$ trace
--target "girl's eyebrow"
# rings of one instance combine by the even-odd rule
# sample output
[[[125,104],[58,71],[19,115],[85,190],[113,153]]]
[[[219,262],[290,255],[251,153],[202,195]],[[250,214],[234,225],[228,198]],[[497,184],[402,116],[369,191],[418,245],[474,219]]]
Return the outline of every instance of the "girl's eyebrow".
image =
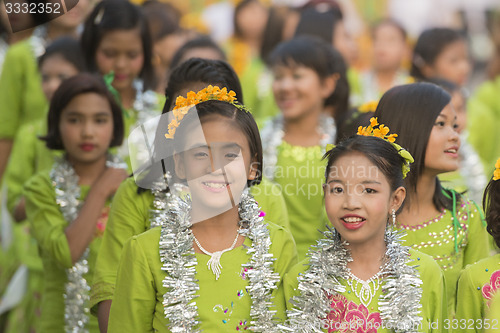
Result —
[[[365,180],[360,183],[362,184],[382,184],[378,181],[372,180]],[[327,184],[329,184],[333,182],[337,182],[342,184],[345,183],[341,180],[337,179],[333,179],[327,182]]]
[[[76,111],[69,111],[65,112],[65,115],[68,116],[84,116],[84,114],[80,112],[75,110]],[[96,117],[105,116],[112,116],[106,111],[102,111],[92,115],[93,116],[98,116]]]
[[[446,118],[448,117],[444,114],[439,114],[438,117],[442,117]]]

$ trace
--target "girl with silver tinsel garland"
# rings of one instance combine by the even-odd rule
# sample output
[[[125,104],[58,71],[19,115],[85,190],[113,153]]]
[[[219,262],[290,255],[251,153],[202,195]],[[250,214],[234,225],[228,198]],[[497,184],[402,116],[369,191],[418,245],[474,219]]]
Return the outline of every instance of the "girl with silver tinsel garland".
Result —
[[[420,252],[401,245],[401,234],[393,230],[397,211],[402,207],[406,192],[403,186],[403,170],[409,160],[404,154],[398,154],[398,149],[407,152],[378,137],[357,135],[344,141],[325,154],[328,161],[324,189],[325,206],[331,227],[308,253],[308,258],[296,265],[285,277],[285,294],[287,299],[288,321],[283,330],[294,332],[356,332],[360,333],[387,332],[443,332],[443,319],[447,316],[444,279],[439,267],[432,258]]]
[[[285,300],[282,282],[283,275],[297,262],[294,241],[289,231],[272,223],[265,223],[257,204],[245,187],[260,182],[262,175],[262,146],[257,126],[251,114],[241,105],[234,101],[235,92],[210,86],[197,93],[187,92],[188,100],[180,97],[176,100],[186,101],[187,105],[173,111],[174,117],[168,127],[168,139],[162,145],[172,145],[173,163],[165,162],[165,167],[177,181],[187,185],[190,195],[173,197],[156,217],[159,226],[130,239],[123,247],[109,319],[108,331],[113,332],[219,332],[250,330],[257,332],[278,332],[277,321],[285,319]]]
[[[123,139],[123,121],[121,110],[101,78],[86,73],[77,75],[64,81],[54,94],[49,111],[48,134],[42,138],[50,149],[65,150],[64,156],[55,162],[51,170],[41,172],[29,180],[25,187],[26,210],[32,233],[38,244],[44,268],[44,287],[41,311],[40,330],[44,332],[98,332],[97,319],[90,317],[88,300],[95,262],[105,227],[111,198],[120,183],[127,177],[126,164],[108,152],[109,148],[119,146]]]
[[[398,219],[398,229],[407,230],[405,244],[432,256],[443,270],[446,281],[449,317],[454,318],[458,278],[462,269],[467,265],[489,256],[490,242],[485,226],[482,209],[465,195],[443,187],[437,175],[457,170],[460,164],[459,151],[461,145],[455,111],[451,103],[451,96],[441,88],[431,83],[414,83],[393,88],[384,94],[377,107],[375,115],[382,122],[399,134],[398,142],[414,156],[415,161],[413,169],[406,180],[407,196],[405,207],[400,211]]]

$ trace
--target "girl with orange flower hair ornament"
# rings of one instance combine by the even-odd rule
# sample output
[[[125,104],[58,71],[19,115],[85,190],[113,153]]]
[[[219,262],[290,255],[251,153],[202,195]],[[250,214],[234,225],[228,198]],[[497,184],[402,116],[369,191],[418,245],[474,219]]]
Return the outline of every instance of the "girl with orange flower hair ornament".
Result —
[[[182,188],[179,194],[171,198],[166,209],[155,217],[159,226],[132,238],[125,244],[121,256],[109,318],[108,331],[113,332],[220,332],[250,330],[257,332],[276,332],[278,323],[285,319],[285,299],[282,281],[283,276],[297,261],[295,246],[291,233],[285,229],[264,220],[263,215],[248,188],[260,182],[262,175],[262,149],[260,137],[255,120],[245,107],[237,102],[233,91],[213,86],[209,86],[198,92],[189,91],[186,97],[178,97],[173,111],[165,116],[170,116],[162,148],[173,154],[164,164],[165,172],[172,176],[169,180],[169,189]]]
[[[457,282],[461,271],[464,267],[488,256],[489,252],[489,241],[481,208],[463,195],[452,190],[443,188],[437,176],[442,173],[456,170],[459,165],[458,150],[460,146],[460,139],[457,131],[456,114],[452,106],[450,95],[440,87],[429,83],[416,83],[392,88],[383,95],[376,109],[375,116],[399,134],[398,143],[406,147],[415,159],[412,172],[405,181],[407,196],[405,204],[398,214],[398,228],[408,232],[404,244],[432,256],[443,270],[446,282],[449,318],[454,317],[457,291]]]
[[[326,153],[327,167],[325,174],[324,201],[330,225],[324,236],[308,251],[308,258],[296,265],[285,277],[285,294],[287,299],[288,319],[286,326],[290,331],[303,332],[356,332],[360,333],[405,332],[447,332],[443,327],[443,321],[447,314],[444,278],[440,268],[431,257],[418,251],[402,245],[403,232],[396,231],[396,213],[402,206],[407,194],[403,184],[413,159],[410,153],[394,142],[397,134],[389,134],[389,127],[377,123],[377,118],[372,118],[369,126],[360,128],[358,134],[343,141]]]
[[[326,218],[324,212],[322,186],[325,165],[321,160],[327,144],[335,143],[336,128],[334,119],[326,113],[326,101],[338,100],[338,82],[341,76],[337,70],[336,53],[332,47],[321,40],[310,37],[302,36],[280,44],[273,52],[270,57],[274,79],[272,86],[275,100],[281,113],[266,124],[261,131],[264,146],[265,176],[281,186],[287,206],[291,230],[297,245],[299,259],[303,259],[308,249],[321,235],[318,230],[324,230]]]
[[[455,332],[481,332],[485,329],[500,329],[499,317],[487,321],[487,316],[494,295],[498,294],[500,286],[500,254],[495,254],[476,263],[468,266],[461,273],[458,284],[456,311],[456,316],[453,323],[456,327]],[[485,213],[487,224],[487,229],[497,245],[500,246],[500,158],[496,161],[494,175],[486,187],[483,198],[483,207],[485,207]]]

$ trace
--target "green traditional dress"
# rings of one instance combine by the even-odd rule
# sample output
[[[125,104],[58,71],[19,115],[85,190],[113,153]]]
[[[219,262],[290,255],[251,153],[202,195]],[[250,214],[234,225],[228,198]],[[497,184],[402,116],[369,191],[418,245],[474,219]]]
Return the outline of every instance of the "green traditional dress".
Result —
[[[494,295],[498,294],[498,290],[500,287],[500,253],[491,257],[486,258],[466,267],[461,274],[458,282],[456,312],[456,328],[455,332],[482,332],[485,327],[485,323],[490,305]],[[497,320],[497,330],[500,326]]]
[[[162,285],[166,274],[161,268],[159,245],[161,228],[157,227],[131,239],[125,246],[121,257],[115,292],[110,314],[108,332],[169,332],[162,302],[167,289]],[[247,250],[253,242],[247,237],[243,245],[223,254],[221,258],[222,272],[218,281],[207,267],[208,255],[195,253],[197,261],[196,277],[199,287],[195,300],[201,329],[205,332],[233,332],[246,330],[250,325],[251,298],[246,289],[249,284],[246,273],[247,269],[241,266],[250,260]],[[272,244],[269,251],[276,260],[273,264],[274,271],[280,274],[278,288],[273,291],[273,304],[271,309],[276,311],[282,321],[285,317],[285,299],[282,281],[284,274],[297,262],[294,242],[290,232],[274,224],[268,224]]]
[[[274,177],[274,181],[281,187],[288,211],[292,234],[296,242],[299,260],[303,259],[309,247],[321,236],[320,231],[326,230],[326,217],[324,209],[322,185],[324,182],[324,176],[326,165],[321,159],[324,153],[325,147],[315,146],[309,147],[293,146],[284,141],[278,148],[278,158]]]
[[[65,230],[69,223],[63,216],[56,199],[55,189],[48,172],[41,172],[33,177],[27,184],[25,193],[26,201],[26,209],[31,226],[31,231],[39,246],[45,274],[42,304],[42,313],[39,326],[42,332],[61,333],[65,332],[64,326],[65,302],[64,298],[65,290],[65,285],[68,280],[66,270],[73,266],[68,242],[65,234]],[[88,267],[88,273],[82,276],[91,286],[96,258],[100,247],[103,232],[106,225],[109,209],[109,202],[102,212],[98,222],[93,241],[89,244]],[[87,329],[91,332],[99,332],[97,319],[88,314],[89,318]],[[81,200],[85,199],[90,189],[90,186],[81,186]]]
[[[103,239],[101,250],[97,260],[94,282],[91,289],[91,311],[96,314],[98,302],[113,299],[118,268],[118,264],[123,247],[127,240],[146,231],[151,229],[150,210],[154,209],[153,203],[154,195],[149,190],[139,194],[133,178],[128,178],[121,185],[115,194],[108,224]],[[266,213],[266,220],[271,221],[289,230],[288,217],[284,200],[278,187],[264,178],[261,184],[251,187],[251,191],[262,210]]]
[[[400,224],[400,228],[406,230],[407,235],[404,239],[404,244],[416,249],[433,257],[436,261],[443,271],[446,281],[449,317],[452,318],[455,312],[455,306],[457,291],[457,283],[461,271],[467,264],[472,264],[489,255],[489,243],[488,234],[481,220],[481,216],[475,205],[469,201],[463,201],[457,207],[457,211],[456,215],[459,225],[455,225],[453,216],[450,211],[445,209],[435,218],[415,226]]]
[[[486,319],[483,323],[483,327],[487,325],[489,326],[485,328],[485,333],[494,333],[498,332],[498,329],[500,329],[500,294],[497,294],[492,298],[489,310],[487,314],[487,318]]]
[[[41,79],[36,58],[38,56],[33,49],[32,38],[18,43],[10,47],[6,54],[2,74],[0,78],[0,99],[1,103],[0,110],[0,139],[14,139],[20,125],[44,118],[49,107],[41,86]]]
[[[379,308],[379,299],[383,293],[386,279],[381,278],[379,283],[370,283],[370,292],[372,296],[368,298],[360,292],[361,283],[351,278],[347,280],[339,278],[339,283],[347,289],[341,293],[324,289],[328,294],[331,310],[326,318],[322,319],[322,328],[324,332],[344,332],[371,333],[394,332],[383,326],[383,322]],[[410,255],[411,261],[406,265],[415,266],[422,282],[421,312],[422,324],[415,330],[419,332],[447,332],[443,329],[444,321],[447,315],[445,283],[443,275],[439,267],[431,257],[420,252],[410,249]],[[304,274],[308,271],[309,259],[305,259],[290,270],[285,277],[285,296],[287,300],[287,309],[291,310],[295,306],[291,304],[292,297],[300,295],[297,277]]]

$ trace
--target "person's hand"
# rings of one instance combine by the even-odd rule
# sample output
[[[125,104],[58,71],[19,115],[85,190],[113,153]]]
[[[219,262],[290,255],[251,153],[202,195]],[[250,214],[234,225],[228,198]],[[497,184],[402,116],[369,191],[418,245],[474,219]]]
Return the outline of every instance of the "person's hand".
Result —
[[[128,173],[125,169],[117,168],[106,168],[104,172],[99,176],[92,187],[92,189],[100,192],[105,194],[106,198],[112,196],[116,191],[121,183],[128,177]]]

